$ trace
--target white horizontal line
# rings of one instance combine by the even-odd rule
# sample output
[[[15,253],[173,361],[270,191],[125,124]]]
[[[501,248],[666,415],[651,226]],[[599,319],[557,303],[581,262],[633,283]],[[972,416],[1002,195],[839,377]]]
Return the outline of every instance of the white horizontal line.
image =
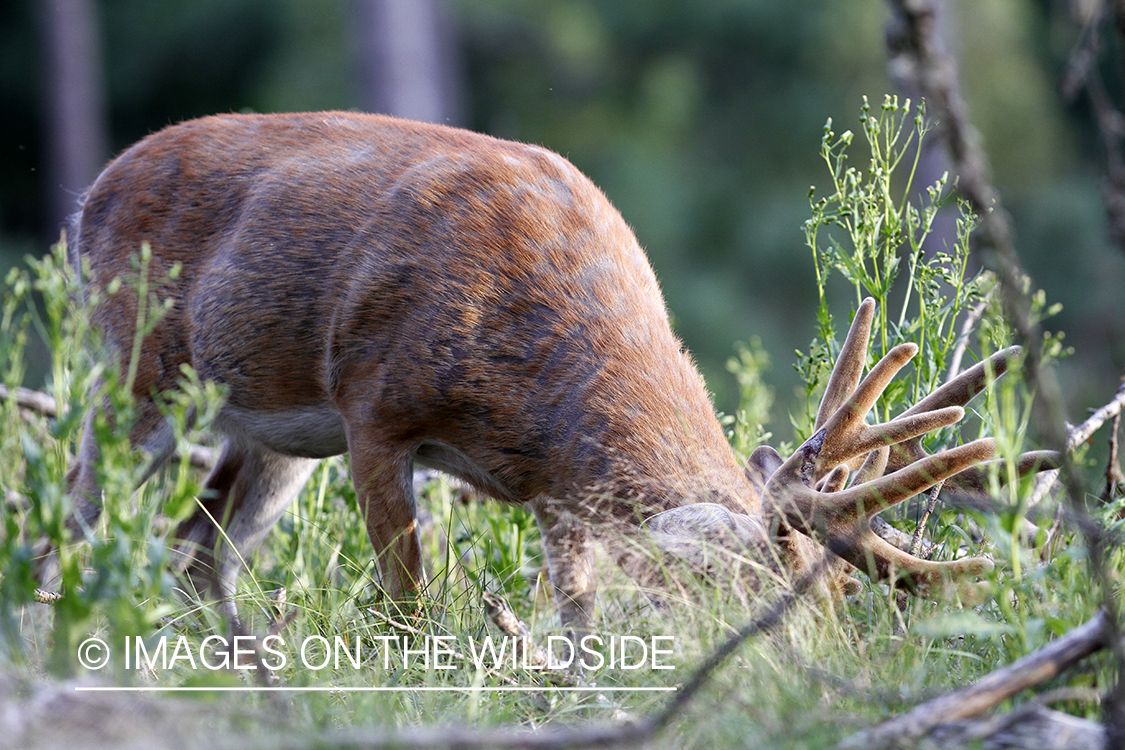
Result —
[[[218,686],[214,687],[192,686],[145,686],[133,687],[111,686],[73,686],[75,692],[599,692],[622,691],[645,692],[672,692],[678,688],[672,687],[538,687],[516,686],[448,687],[422,686],[417,687],[401,686],[342,687],[322,686],[296,687],[292,686]]]

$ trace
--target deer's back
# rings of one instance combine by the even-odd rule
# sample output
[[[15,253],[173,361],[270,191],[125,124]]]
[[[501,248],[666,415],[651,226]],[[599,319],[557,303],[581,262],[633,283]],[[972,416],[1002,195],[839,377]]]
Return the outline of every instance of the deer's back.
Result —
[[[651,431],[712,431],[696,421],[714,422],[701,381],[672,334],[654,276],[632,233],[599,190],[567,162],[551,152],[463,131],[369,115],[323,114],[211,117],[168,128],[135,145],[110,165],[87,194],[76,230],[79,253],[89,258],[97,283],[129,272],[129,259],[145,241],[153,247],[153,278],[161,278],[178,261],[183,272],[161,291],[177,304],[144,346],[137,394],[172,387],[184,362],[229,387],[227,418],[277,449],[300,455],[328,455],[346,450],[344,412],[383,426],[388,439],[457,447],[511,475],[503,483],[535,483],[526,468],[549,460],[585,464],[594,475],[605,468],[604,444],[620,439],[638,445],[638,455],[650,455],[663,438],[638,434],[636,419],[643,413]],[[112,342],[125,351],[132,339],[136,298],[124,293],[103,304],[97,316]],[[519,494],[551,489],[527,486]]]

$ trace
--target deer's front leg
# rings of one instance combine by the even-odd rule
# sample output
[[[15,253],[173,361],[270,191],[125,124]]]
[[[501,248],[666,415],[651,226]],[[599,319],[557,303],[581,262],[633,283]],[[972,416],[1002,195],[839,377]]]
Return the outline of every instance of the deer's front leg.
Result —
[[[353,478],[360,510],[364,518],[381,576],[381,585],[390,601],[402,601],[413,596],[425,583],[421,549],[417,531],[416,506],[412,483],[413,450],[405,446],[379,441],[367,440],[363,441],[349,440]]]
[[[574,636],[581,637],[589,632],[597,588],[593,541],[586,523],[572,512],[559,508],[550,499],[540,498],[530,503],[540,529],[548,564],[550,579],[555,591],[555,597],[563,626],[571,630]]]

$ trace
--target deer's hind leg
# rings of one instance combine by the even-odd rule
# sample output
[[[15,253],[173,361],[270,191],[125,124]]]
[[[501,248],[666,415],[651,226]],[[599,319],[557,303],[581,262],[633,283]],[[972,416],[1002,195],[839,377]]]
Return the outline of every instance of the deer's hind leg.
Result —
[[[265,537],[294,499],[317,465],[318,460],[282,455],[258,445],[243,445],[229,439],[224,443],[219,459],[205,483],[198,510],[177,528],[174,535],[177,560],[176,568],[183,576],[189,588],[220,601],[222,610],[230,616],[237,616],[234,601],[238,574],[247,557]]]

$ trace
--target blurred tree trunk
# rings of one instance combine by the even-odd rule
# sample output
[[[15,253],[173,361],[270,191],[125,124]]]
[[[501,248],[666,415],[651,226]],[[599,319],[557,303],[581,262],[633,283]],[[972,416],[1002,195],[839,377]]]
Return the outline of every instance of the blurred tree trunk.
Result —
[[[909,97],[916,105],[922,98],[922,88],[918,79],[919,71],[915,70],[909,55],[905,54],[906,42],[902,37],[905,32],[905,21],[892,3],[886,30],[889,57],[888,66],[890,77],[902,95]],[[947,174],[950,181],[946,191],[952,191],[952,182],[955,178],[945,142],[938,131],[932,130],[923,144],[914,179],[914,193],[909,197],[917,206],[928,203],[926,189]],[[954,203],[937,212],[931,232],[924,244],[926,255],[931,256],[937,252],[950,252],[956,244],[959,211]],[[957,59],[958,33],[956,6],[941,0],[934,0],[935,18],[938,39],[952,59]],[[977,260],[972,256],[970,263],[976,266]],[[926,115],[933,122],[934,113]],[[874,108],[880,103],[872,102]]]
[[[361,100],[365,109],[417,120],[457,124],[461,121],[460,70],[453,29],[449,19],[445,0],[354,0],[353,12],[359,45]]]
[[[101,169],[108,152],[107,117],[102,81],[101,51],[96,0],[40,0],[39,20],[45,77],[43,86],[45,110],[46,182],[49,229],[53,239],[58,228],[75,209],[76,198],[93,180]]]

